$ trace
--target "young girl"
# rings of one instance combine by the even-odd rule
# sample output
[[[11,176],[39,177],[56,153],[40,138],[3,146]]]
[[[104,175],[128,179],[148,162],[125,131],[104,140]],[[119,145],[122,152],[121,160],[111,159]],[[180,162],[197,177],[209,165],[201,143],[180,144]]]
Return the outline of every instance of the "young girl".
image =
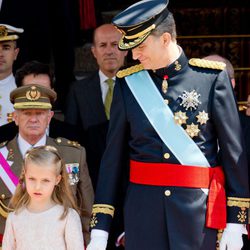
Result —
[[[26,153],[24,160],[23,168],[16,191],[11,200],[9,205],[15,210],[8,215],[3,241],[2,250],[48,250],[80,250],[84,249],[83,237],[82,232],[80,218],[76,210],[77,210],[68,182],[68,178],[64,164],[56,149],[51,146],[43,146],[34,148]]]

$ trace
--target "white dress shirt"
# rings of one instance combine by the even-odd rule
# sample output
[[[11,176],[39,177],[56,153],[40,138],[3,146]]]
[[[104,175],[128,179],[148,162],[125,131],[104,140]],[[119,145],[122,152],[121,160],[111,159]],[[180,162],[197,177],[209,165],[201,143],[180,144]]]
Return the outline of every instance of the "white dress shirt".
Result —
[[[30,149],[34,147],[46,145],[46,134],[44,134],[44,136],[35,144],[33,145],[29,144],[25,139],[24,140],[20,134],[18,134],[17,143],[19,147],[19,149],[24,159],[24,157],[26,152]]]
[[[108,89],[109,88],[106,82],[104,82],[108,79],[110,79],[100,70],[99,69],[100,84],[102,95],[102,100],[104,104],[106,96],[107,95]],[[114,85],[115,83],[115,77],[111,78],[114,80]]]

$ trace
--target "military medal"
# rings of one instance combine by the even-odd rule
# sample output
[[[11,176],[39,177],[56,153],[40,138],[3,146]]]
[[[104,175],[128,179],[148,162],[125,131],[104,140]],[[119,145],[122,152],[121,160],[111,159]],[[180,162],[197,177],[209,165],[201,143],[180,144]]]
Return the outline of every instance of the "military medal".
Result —
[[[164,76],[162,83],[162,91],[165,95],[167,93],[168,85],[168,81],[167,83],[168,77],[169,76],[165,75]]]
[[[174,115],[174,119],[177,124],[181,125],[186,123],[186,120],[189,118],[186,116],[186,112],[178,111],[180,112],[175,112]]]
[[[192,123],[191,125],[187,125],[186,131],[188,135],[192,138],[195,136],[198,136],[198,134],[200,130],[198,129],[198,125],[196,125]]]
[[[192,112],[192,109],[197,109],[199,103],[200,104],[202,103],[197,99],[200,97],[200,93],[199,95],[195,90],[190,91],[192,92],[183,91],[185,92],[180,96],[179,96],[182,100],[181,104],[180,105],[184,107],[187,111],[189,108]]]
[[[70,185],[74,185],[78,183],[79,181],[79,176],[78,178],[79,170],[79,163],[68,163],[70,164],[65,164],[69,179],[68,180]]]
[[[196,116],[198,120],[198,121],[202,126],[202,124],[206,124],[207,120],[209,120],[208,116],[208,112],[207,114],[203,109],[203,111],[198,113],[200,114]]]

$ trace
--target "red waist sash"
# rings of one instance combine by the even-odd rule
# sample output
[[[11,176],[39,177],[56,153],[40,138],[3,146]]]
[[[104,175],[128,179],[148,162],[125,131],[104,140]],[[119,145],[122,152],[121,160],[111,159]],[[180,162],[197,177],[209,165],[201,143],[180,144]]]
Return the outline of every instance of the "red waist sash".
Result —
[[[130,182],[138,184],[158,186],[169,186],[193,188],[209,188],[209,193],[207,203],[206,226],[212,228],[218,229],[222,229],[226,227],[226,198],[224,186],[225,186],[225,181],[224,174],[221,166],[210,168],[212,167],[187,166],[178,164],[160,163],[151,163],[139,162],[131,160],[130,163]]]

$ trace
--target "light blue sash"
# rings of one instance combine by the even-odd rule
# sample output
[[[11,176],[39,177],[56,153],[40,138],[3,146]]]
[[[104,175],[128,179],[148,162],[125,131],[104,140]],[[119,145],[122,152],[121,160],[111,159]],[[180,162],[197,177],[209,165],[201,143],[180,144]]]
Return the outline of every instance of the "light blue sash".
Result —
[[[210,165],[206,158],[203,154],[199,148],[180,125],[176,124],[174,120],[174,116],[170,108],[165,103],[162,97],[148,73],[148,72],[144,70],[137,73],[125,77],[127,83],[134,96],[137,101],[150,122],[162,140],[165,144],[171,151],[181,164],[185,165],[198,166],[209,167]]]

